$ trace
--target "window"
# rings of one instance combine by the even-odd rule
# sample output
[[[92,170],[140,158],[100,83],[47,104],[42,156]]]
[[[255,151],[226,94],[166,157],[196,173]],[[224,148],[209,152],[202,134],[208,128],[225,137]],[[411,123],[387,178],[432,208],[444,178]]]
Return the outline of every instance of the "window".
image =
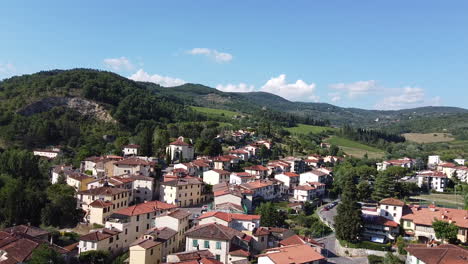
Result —
[[[150,219],[150,213],[147,214],[147,219]]]
[[[220,255],[215,255],[216,260],[219,261],[220,261]]]
[[[150,254],[151,255],[153,255],[154,251],[155,250],[151,249]]]
[[[218,241],[216,243],[216,249],[221,249],[221,243],[222,242]]]
[[[388,216],[389,215],[388,212],[385,212],[385,216]]]
[[[136,226],[136,232],[139,232],[139,226]]]
[[[125,235],[129,234],[128,233],[128,230],[126,228],[125,230]]]
[[[137,215],[136,221],[139,221],[139,215]]]
[[[149,225],[148,223],[146,229],[149,229]]]
[[[264,242],[264,239],[266,238],[262,237],[261,238],[261,242]]]
[[[394,210],[396,210],[396,206],[394,206]]]
[[[406,221],[406,226],[409,227],[411,226],[411,223],[408,221]]]
[[[388,209],[388,206],[386,206],[386,209]]]
[[[198,240],[194,239],[192,242],[192,246],[194,247],[198,247]]]
[[[210,246],[209,241],[205,240],[204,243],[204,247],[206,248],[210,248]]]
[[[396,217],[396,213],[393,213],[393,217]]]

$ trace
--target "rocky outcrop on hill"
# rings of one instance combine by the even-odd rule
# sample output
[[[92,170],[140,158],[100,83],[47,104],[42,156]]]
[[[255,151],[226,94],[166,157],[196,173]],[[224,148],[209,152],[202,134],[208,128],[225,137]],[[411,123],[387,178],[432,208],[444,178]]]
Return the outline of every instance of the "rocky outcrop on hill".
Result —
[[[24,107],[17,112],[23,115],[28,116],[38,113],[45,112],[55,107],[63,106],[77,111],[81,114],[87,116],[95,118],[97,120],[108,122],[116,122],[105,108],[97,103],[92,101],[77,97],[49,97],[30,104]]]

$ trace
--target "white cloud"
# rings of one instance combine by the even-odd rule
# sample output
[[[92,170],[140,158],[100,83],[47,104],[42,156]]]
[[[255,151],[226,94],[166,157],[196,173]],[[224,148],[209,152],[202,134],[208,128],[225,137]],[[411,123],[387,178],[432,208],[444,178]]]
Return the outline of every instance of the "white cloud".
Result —
[[[211,58],[215,60],[216,62],[221,63],[226,62],[230,62],[233,58],[232,54],[227,53],[223,52],[220,52],[214,49],[202,48],[195,48],[186,52],[189,54],[194,55],[203,55]]]
[[[146,72],[142,69],[140,69],[135,73],[133,74],[128,78],[136,81],[149,82],[155,83],[165,87],[170,87],[177,86],[187,83],[183,80],[178,78],[174,78],[166,76],[163,76],[156,74],[151,75]]]
[[[134,67],[132,63],[125,57],[121,57],[119,58],[108,58],[104,59],[104,62],[105,66],[115,71],[119,71],[123,70],[130,71],[134,69]]]
[[[428,98],[426,97],[424,89],[417,87],[410,87],[409,86],[399,89],[394,89],[393,93],[399,93],[394,95],[388,96],[383,99],[374,106],[378,109],[387,110],[391,110],[411,108],[433,105],[440,105],[441,101],[440,97]]]
[[[4,63],[6,64],[0,63],[0,73],[5,74],[12,73],[16,71],[16,69],[14,65],[10,63]]]
[[[219,84],[216,86],[216,89],[224,92],[251,92],[255,90],[255,87],[252,85],[248,85],[244,83],[240,83],[237,85],[233,84],[229,84],[225,85]]]
[[[312,83],[308,84],[302,80],[298,80],[294,83],[286,83],[286,74],[282,74],[277,77],[274,77],[269,80],[262,86],[260,90],[265,92],[269,92],[290,100],[307,101],[318,101],[319,97],[314,95],[316,84]]]
[[[371,80],[367,81],[361,81],[345,84],[347,83],[338,83],[329,85],[330,88],[347,94],[349,98],[355,98],[359,96],[366,95],[367,95],[378,90],[377,82],[374,80]],[[332,100],[333,102],[333,97]]]
[[[335,103],[341,100],[341,96],[340,93],[329,93],[328,96],[329,96],[331,101],[334,103]]]

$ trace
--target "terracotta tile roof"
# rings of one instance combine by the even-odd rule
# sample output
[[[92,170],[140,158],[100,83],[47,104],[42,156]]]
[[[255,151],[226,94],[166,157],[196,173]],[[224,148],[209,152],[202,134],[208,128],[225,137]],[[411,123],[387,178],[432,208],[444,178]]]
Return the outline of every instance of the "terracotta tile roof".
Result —
[[[291,172],[283,172],[282,174],[287,176],[290,177],[299,177],[299,174],[298,174]]]
[[[228,202],[226,203],[216,204],[215,207],[216,210],[231,210],[240,211],[244,211],[243,207],[240,205]]]
[[[246,189],[251,190],[262,188],[273,185],[273,182],[271,181],[258,180],[256,181],[248,182],[240,185],[241,187]]]
[[[191,146],[191,144],[187,143],[182,140],[184,139],[179,137],[176,141],[171,142],[169,145],[184,146]]]
[[[446,162],[446,163],[437,164],[439,165],[437,166],[443,167],[452,168],[457,166],[453,163]]]
[[[244,172],[234,172],[236,173],[231,173],[234,175],[238,177],[248,177],[252,178],[256,176],[251,175],[250,173]]]
[[[81,241],[100,241],[114,236],[120,233],[122,233],[121,232],[117,230],[113,230],[105,228],[104,229],[97,231],[92,232],[82,236],[80,238]]]
[[[117,214],[131,216],[138,215],[155,212],[160,211],[164,211],[172,209],[177,208],[177,206],[159,201],[148,201],[150,202],[146,202],[135,205],[125,208],[120,209],[114,212],[114,214]]]
[[[123,165],[136,166],[140,165],[141,166],[150,166],[155,164],[154,162],[150,162],[139,158],[133,157],[131,158],[129,158],[117,161],[114,164],[118,166],[119,165]]]
[[[396,222],[388,219],[382,216],[376,215],[374,215],[362,214],[362,218],[365,224],[381,225],[395,228],[399,226],[400,225]]]
[[[258,257],[263,256],[269,257],[273,263],[282,264],[297,264],[306,263],[323,260],[326,258],[320,254],[314,249],[307,245],[291,245],[288,246],[277,248],[266,249],[264,254],[258,255]]]
[[[68,253],[68,251],[54,244],[49,244],[49,241],[35,238],[24,233],[8,233],[0,230],[0,250],[6,252],[7,259],[0,260],[0,264],[13,264],[26,262],[30,257],[34,249],[35,249],[41,245],[45,245],[54,250],[60,254],[64,254]]]
[[[422,171],[417,173],[417,176],[430,177],[436,177],[443,178],[447,178],[447,174],[446,176],[442,171],[433,171],[430,170],[426,171]]]
[[[201,238],[215,240],[221,240],[230,241],[235,236],[242,238],[247,235],[234,229],[226,226],[214,223],[209,223],[211,224],[200,225],[193,227],[185,233],[187,237]]]
[[[177,235],[178,232],[170,228],[166,227],[161,227],[163,228],[154,228],[150,229],[146,232],[144,233],[147,235],[155,235],[160,242],[164,242],[172,238]]]
[[[199,259],[206,258],[214,258],[214,255],[208,250],[198,250],[196,251],[188,251],[176,253],[174,253],[175,257],[176,255],[180,261],[201,260]]]
[[[229,151],[229,153],[240,154],[248,154],[249,152],[245,150],[241,149],[237,149]]]
[[[214,211],[213,211],[202,214],[198,219],[203,219],[211,217],[215,217],[225,221],[230,222],[234,220],[245,221],[261,220],[260,219],[261,215],[250,215],[242,214],[230,213]]]
[[[180,220],[181,219],[185,218],[191,215],[191,213],[189,211],[177,208],[176,210],[170,211],[167,212],[160,215],[161,216],[169,216]]]
[[[101,208],[103,208],[108,207],[113,205],[113,203],[109,201],[96,200],[89,204],[90,207]]]
[[[392,198],[387,198],[382,200],[381,199],[380,204],[387,205],[397,206],[401,206],[401,207],[405,205],[406,204],[402,201],[398,199]]]
[[[36,237],[45,235],[49,234],[49,232],[40,228],[32,226],[22,225],[19,225],[7,228],[6,228],[2,231],[9,233],[20,233],[28,235],[32,237]]]
[[[300,185],[298,187],[297,185],[294,189],[296,190],[305,191],[315,190],[316,189],[314,186],[308,185]]]
[[[78,194],[89,195],[96,195],[94,196],[101,195],[110,196],[126,192],[128,192],[128,190],[124,189],[106,186],[102,186],[104,187],[100,187],[86,190],[78,192]]]
[[[319,176],[319,177],[328,175],[328,174],[320,170],[316,169],[311,171],[305,172],[303,174],[311,173],[315,175]]]
[[[255,236],[262,236],[269,235],[270,233],[269,229],[264,227],[257,227],[259,228],[255,228],[252,233]]]
[[[153,240],[154,239],[148,239],[140,238],[130,244],[130,247],[135,246],[139,246],[145,249],[149,249],[154,247],[160,244],[161,244],[161,242]]]
[[[311,244],[319,246],[323,246],[321,244],[314,240],[313,239],[302,236],[300,236],[296,234],[288,238],[284,239],[279,242],[279,244],[283,246],[296,245]]]
[[[199,167],[208,167],[210,166],[206,161],[202,160],[196,160],[192,161],[193,164]]]
[[[406,249],[409,253],[409,254],[414,256],[418,259],[427,264],[464,264],[468,263],[468,250],[455,245],[447,244],[431,247],[426,246],[428,245],[416,244],[410,244]]]
[[[233,256],[248,257],[250,256],[250,253],[248,251],[241,249],[234,249],[236,250],[231,250],[229,253],[229,255]]]
[[[202,183],[201,179],[197,178],[189,177],[185,177],[183,178],[179,178],[175,180],[171,180],[167,181],[161,183],[161,186],[167,185],[170,186],[176,186],[193,185],[202,184]]]
[[[230,174],[230,172],[225,170],[215,169],[211,170],[216,172],[216,173],[225,175],[226,174]]]
[[[81,182],[82,181],[88,179],[92,179],[94,178],[90,176],[82,173],[68,170],[64,170],[64,175],[66,175],[66,176]]]
[[[458,209],[444,208],[434,206],[431,208],[411,207],[410,210],[405,210],[406,214],[403,215],[401,219],[413,221],[417,225],[431,226],[434,219],[443,221],[448,222],[451,220],[456,226],[463,228],[468,228],[468,210]]]
[[[265,167],[261,165],[252,165],[254,166],[245,167],[244,170],[260,171],[268,171],[268,168]]]

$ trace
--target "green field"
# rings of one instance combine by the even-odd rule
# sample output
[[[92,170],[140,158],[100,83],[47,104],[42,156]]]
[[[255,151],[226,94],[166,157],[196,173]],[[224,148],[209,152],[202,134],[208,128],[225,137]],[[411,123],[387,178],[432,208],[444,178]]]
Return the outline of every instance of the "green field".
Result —
[[[223,116],[229,118],[231,118],[238,115],[242,115],[241,114],[236,112],[227,110],[210,108],[204,107],[191,106],[189,107],[195,111],[205,114],[208,116],[217,116],[215,117]]]
[[[426,194],[415,196],[410,197],[410,198],[415,200],[419,200],[421,205],[427,205],[433,203],[434,203],[438,206],[442,207],[455,208],[463,208],[464,204],[464,200],[462,195],[449,194],[443,193],[439,194],[437,193],[434,193],[430,194]]]
[[[411,141],[418,143],[429,143],[446,142],[453,141],[454,139],[452,135],[448,133],[406,133],[401,135],[404,136],[406,140]]]
[[[329,138],[325,141],[331,144],[339,146],[345,153],[352,156],[361,158],[367,153],[368,157],[371,158],[382,158],[385,153],[381,150],[377,148],[366,145],[358,142],[343,138],[334,136]]]
[[[337,129],[335,128],[327,127],[308,125],[302,124],[298,124],[298,125],[294,127],[284,128],[288,131],[293,134],[303,134],[314,133],[318,133],[326,131],[334,131]]]

